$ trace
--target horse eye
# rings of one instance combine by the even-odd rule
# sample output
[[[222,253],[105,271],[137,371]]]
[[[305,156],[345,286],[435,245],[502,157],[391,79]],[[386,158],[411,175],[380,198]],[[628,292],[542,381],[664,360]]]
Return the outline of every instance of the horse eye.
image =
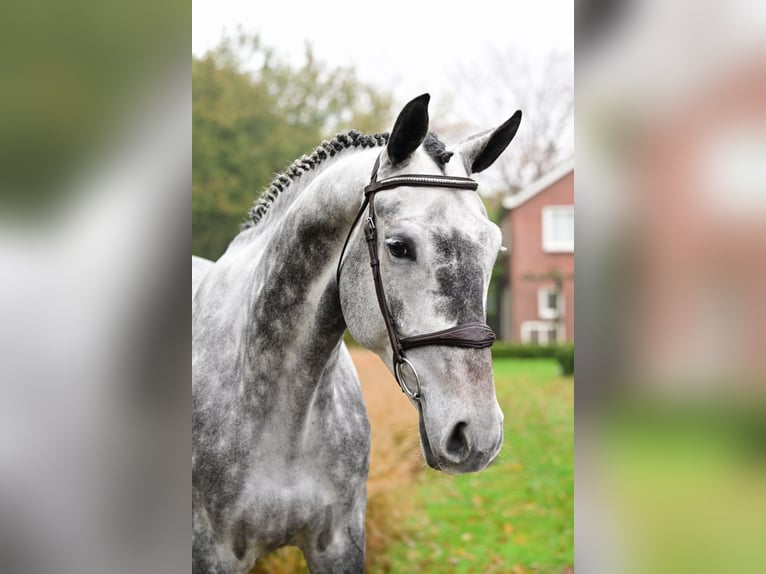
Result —
[[[403,258],[414,259],[414,254],[406,242],[400,239],[395,238],[386,240],[386,244],[391,255],[397,258]]]

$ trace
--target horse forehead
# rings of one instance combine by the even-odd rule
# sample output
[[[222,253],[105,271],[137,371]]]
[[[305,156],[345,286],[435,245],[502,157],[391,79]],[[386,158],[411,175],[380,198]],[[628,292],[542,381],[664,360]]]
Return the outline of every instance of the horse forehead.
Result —
[[[444,231],[445,223],[460,229],[484,243],[491,243],[494,235],[496,226],[490,222],[483,204],[478,195],[474,191],[432,187],[420,187],[416,188],[397,188],[383,192],[381,198],[377,200],[379,214],[385,218],[392,220],[404,218],[417,222],[423,230]],[[414,174],[433,175],[442,175],[441,170],[435,163],[422,149],[418,149],[406,165],[396,172],[385,176]],[[449,175],[463,177],[467,175],[461,163],[453,160],[445,166],[445,172]]]
[[[422,196],[410,214],[422,222],[423,229],[436,233],[446,233],[453,235],[449,230],[453,229],[462,231],[465,236],[474,238],[481,243],[491,245],[496,227],[488,218],[485,209],[480,199],[474,192],[462,190],[438,190],[420,190]]]

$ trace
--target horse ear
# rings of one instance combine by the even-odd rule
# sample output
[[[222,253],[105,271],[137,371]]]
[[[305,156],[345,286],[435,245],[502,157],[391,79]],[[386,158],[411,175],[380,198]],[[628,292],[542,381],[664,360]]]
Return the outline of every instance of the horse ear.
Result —
[[[408,158],[421,144],[427,135],[429,123],[428,106],[430,95],[425,93],[406,104],[400,113],[391,132],[387,146],[387,154],[392,164],[397,164]]]
[[[510,143],[519,128],[522,116],[521,110],[517,110],[505,123],[493,131],[489,130],[470,137],[457,147],[464,160],[466,169],[469,173],[478,173],[491,166]]]

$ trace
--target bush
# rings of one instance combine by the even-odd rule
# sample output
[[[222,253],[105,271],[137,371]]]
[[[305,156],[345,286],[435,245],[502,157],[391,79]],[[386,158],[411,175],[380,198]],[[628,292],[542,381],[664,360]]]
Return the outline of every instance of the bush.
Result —
[[[536,344],[524,343],[514,343],[499,341],[492,346],[492,355],[494,359],[503,358],[556,358],[559,345],[552,345],[544,346]]]
[[[574,346],[570,344],[571,345],[563,345],[558,347],[555,357],[560,366],[562,374],[566,376],[572,376],[574,373]]]

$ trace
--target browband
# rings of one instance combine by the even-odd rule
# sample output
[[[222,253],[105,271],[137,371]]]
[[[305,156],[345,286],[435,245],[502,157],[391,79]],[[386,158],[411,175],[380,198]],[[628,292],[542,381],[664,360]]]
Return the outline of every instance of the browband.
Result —
[[[406,185],[416,187],[445,187],[459,189],[476,190],[479,184],[473,179],[460,177],[433,175],[397,175],[378,181],[374,177],[364,190],[366,195],[380,191]]]

